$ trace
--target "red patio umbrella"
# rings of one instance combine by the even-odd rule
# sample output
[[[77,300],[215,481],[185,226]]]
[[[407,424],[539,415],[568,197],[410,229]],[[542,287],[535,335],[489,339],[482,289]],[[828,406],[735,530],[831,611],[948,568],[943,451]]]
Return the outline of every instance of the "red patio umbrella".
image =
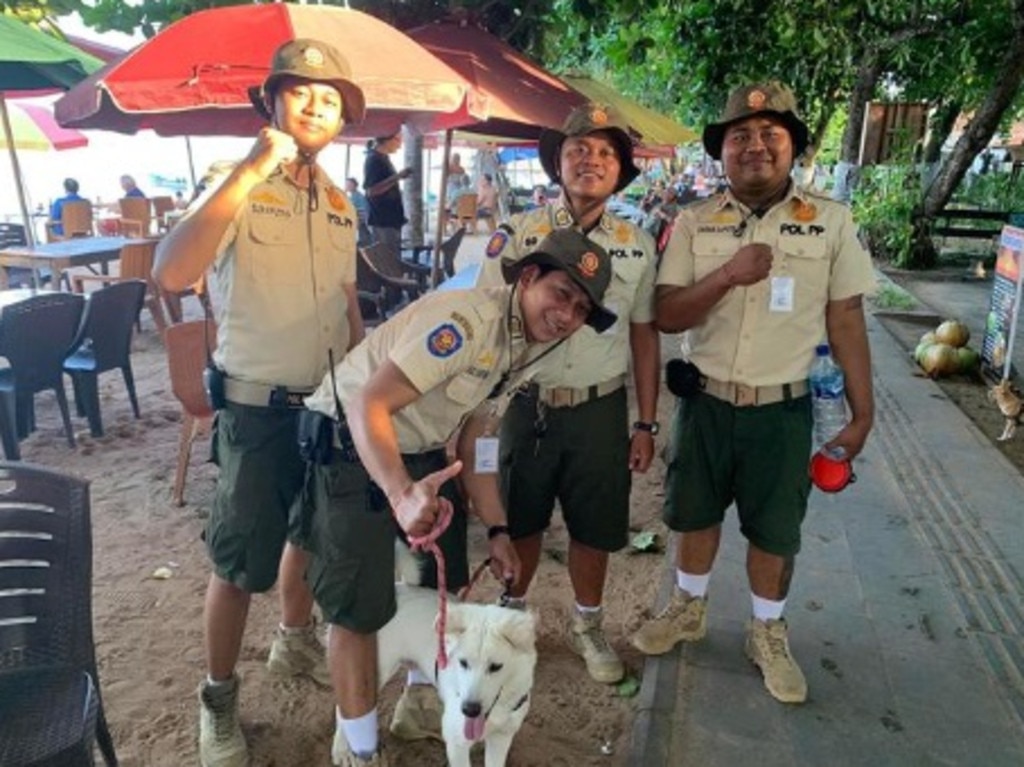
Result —
[[[469,84],[458,74],[403,33],[366,13],[339,7],[276,3],[261,5],[228,6],[197,12],[177,21],[68,92],[56,105],[57,120],[66,127],[107,129],[130,134],[148,128],[161,135],[254,135],[264,123],[249,103],[248,88],[261,83],[269,71],[269,63],[276,48],[290,39],[312,37],[334,44],[351,63],[354,80],[365,90],[368,117],[361,125],[346,125],[344,135],[370,137],[393,133],[402,123],[442,125],[472,121]]]

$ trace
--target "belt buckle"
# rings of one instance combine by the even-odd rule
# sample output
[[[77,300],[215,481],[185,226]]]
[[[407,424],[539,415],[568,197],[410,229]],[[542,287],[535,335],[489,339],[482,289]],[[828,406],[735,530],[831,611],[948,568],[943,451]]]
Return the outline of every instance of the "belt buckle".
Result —
[[[740,383],[734,383],[733,404],[741,407],[749,406],[757,405],[757,387],[747,385]]]
[[[290,392],[286,386],[277,386],[272,389],[269,396],[269,405],[273,407],[293,409],[298,409],[304,407],[303,399],[306,395],[301,392]]]

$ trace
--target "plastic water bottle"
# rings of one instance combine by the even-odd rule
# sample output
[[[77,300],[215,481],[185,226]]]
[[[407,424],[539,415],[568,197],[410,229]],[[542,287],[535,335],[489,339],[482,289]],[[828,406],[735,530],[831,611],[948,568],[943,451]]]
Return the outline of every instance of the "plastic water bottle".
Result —
[[[813,440],[814,451],[818,451],[838,434],[848,423],[845,398],[845,383],[843,371],[832,358],[828,343],[816,346],[816,356],[809,373],[809,381],[812,398],[814,423]],[[840,460],[845,456],[831,454],[835,452],[843,453],[839,451],[829,451],[830,457]]]

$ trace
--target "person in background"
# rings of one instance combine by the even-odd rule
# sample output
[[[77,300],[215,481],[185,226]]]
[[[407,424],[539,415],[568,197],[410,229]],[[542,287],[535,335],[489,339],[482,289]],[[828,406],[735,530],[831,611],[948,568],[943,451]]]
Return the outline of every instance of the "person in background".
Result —
[[[453,203],[462,190],[471,186],[471,181],[468,173],[461,164],[461,156],[457,153],[453,153],[450,159],[447,178],[446,197],[449,203]]]
[[[406,224],[400,182],[411,175],[411,169],[396,170],[389,157],[401,147],[402,140],[399,132],[370,140],[364,165],[363,184],[369,205],[368,222],[375,242],[380,243],[393,253],[394,259],[400,258],[402,225]]]
[[[79,184],[75,178],[64,178],[63,185],[65,195],[53,201],[50,208],[51,231],[57,235],[63,235],[63,228],[61,223],[63,205],[68,202],[82,201],[85,199],[78,194],[79,190]]]
[[[675,555],[675,587],[667,606],[633,635],[633,644],[647,655],[664,654],[681,641],[696,642],[706,634],[708,585],[726,511],[735,501],[742,535],[747,539],[746,565],[752,610],[745,643],[747,657],[760,669],[768,692],[780,702],[799,703],[806,699],[807,683],[788,646],[788,626],[783,616],[798,551],[810,487],[808,464],[812,446],[812,412],[807,379],[817,346],[826,338],[846,377],[846,393],[853,419],[827,447],[842,449],[850,460],[861,452],[874,420],[870,356],[861,296],[874,288],[873,267],[846,206],[797,187],[789,177],[795,159],[808,146],[808,133],[790,89],[775,81],[742,86],[731,94],[721,120],[704,128],[703,141],[707,154],[723,163],[728,184],[726,191],[681,210],[661,262],[656,299],[658,327],[665,333],[688,332],[689,380],[700,383],[682,390],[670,444],[663,519],[679,535]]]
[[[279,580],[281,621],[276,630],[267,665],[272,674],[309,677],[323,686],[331,685],[323,648],[312,620],[313,597],[305,580],[307,543],[298,513],[306,466],[299,452],[298,421],[303,398],[315,389],[333,358],[338,361],[364,336],[356,292],[356,212],[341,188],[334,185],[317,162],[317,156],[339,133],[346,122],[360,122],[364,113],[364,95],[352,80],[349,62],[330,44],[299,38],[276,49],[266,81],[249,93],[256,110],[270,123],[261,129],[246,158],[203,180],[208,187],[158,245],[154,276],[161,287],[177,293],[192,284],[212,266],[216,272],[217,344],[206,379],[211,402],[217,410],[214,450],[220,472],[204,538],[213,568],[207,587],[204,617],[207,676],[199,687],[200,715],[199,758],[203,767],[239,767],[248,764],[247,746],[238,719],[239,681],[236,671],[252,594],[267,592]]]
[[[478,203],[478,217],[483,218],[494,217],[498,215],[498,190],[491,175],[486,173],[481,176],[477,187]]]
[[[359,225],[357,241],[358,246],[362,247],[372,242],[372,236],[368,225],[370,210],[368,200],[364,194],[360,192],[358,182],[355,178],[350,177],[346,179],[346,192],[357,212],[359,221]]]
[[[173,204],[176,210],[184,210],[188,205],[188,201],[186,201],[182,190],[177,190],[174,194]]]
[[[571,229],[581,232],[610,253],[614,276],[605,298],[618,314],[618,322],[600,333],[586,327],[564,344],[555,361],[538,374],[535,385],[515,398],[502,424],[500,437],[502,484],[512,537],[522,564],[523,578],[511,588],[511,604],[522,606],[542,552],[543,539],[557,501],[569,533],[568,572],[574,599],[567,628],[569,644],[584,661],[591,678],[602,683],[616,683],[624,676],[624,665],[604,634],[602,605],[610,553],[627,544],[632,472],[646,473],[654,456],[660,359],[658,333],[654,323],[655,247],[652,238],[635,225],[608,212],[607,202],[639,175],[626,122],[610,108],[590,102],[572,111],[561,130],[544,129],[539,138],[539,158],[550,179],[561,187],[561,197],[546,206],[517,215],[500,225],[489,241],[481,276],[482,284],[495,284],[501,267],[524,257],[547,232]],[[638,418],[630,427],[626,385],[632,372]]]
[[[536,185],[533,190],[530,201],[524,206],[524,210],[528,211],[544,207],[548,204],[547,189],[545,185]]]
[[[145,198],[146,196],[136,184],[135,180],[131,175],[125,174],[120,177],[120,183],[124,197],[132,197]]]

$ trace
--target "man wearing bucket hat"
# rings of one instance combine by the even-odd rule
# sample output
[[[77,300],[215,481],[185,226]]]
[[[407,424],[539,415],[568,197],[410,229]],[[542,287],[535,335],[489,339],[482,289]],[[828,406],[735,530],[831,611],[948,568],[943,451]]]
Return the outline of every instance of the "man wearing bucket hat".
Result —
[[[788,627],[783,615],[809,495],[808,461],[811,450],[812,418],[807,378],[817,346],[825,336],[845,373],[852,420],[830,444],[852,458],[860,452],[872,425],[874,411],[869,352],[861,297],[875,286],[870,257],[859,244],[853,220],[845,206],[795,187],[789,176],[795,159],[808,146],[809,131],[798,116],[793,92],[778,82],[742,86],[730,95],[722,120],[707,126],[702,137],[708,154],[722,161],[729,186],[723,193],[681,210],[660,265],[657,294],[657,323],[663,332],[688,332],[689,375],[682,376],[666,481],[665,522],[680,534],[676,552],[676,585],[667,606],[635,634],[632,641],[644,654],[663,654],[682,641],[697,641],[706,634],[707,586],[719,544],[724,511],[735,501],[742,533],[748,542],[746,562],[753,614],[747,629],[746,654],[761,671],[769,693],[781,702],[798,703],[806,699],[806,680],[788,648]]]
[[[600,331],[614,325],[615,315],[601,303],[613,274],[607,253],[579,233],[566,229],[549,234],[531,253],[504,271],[509,285],[427,294],[380,326],[324,377],[319,389],[305,401],[310,411],[300,429],[310,463],[304,504],[312,555],[308,576],[318,603],[330,625],[329,656],[335,687],[338,719],[332,753],[334,765],[385,764],[387,759],[378,746],[376,707],[377,678],[375,633],[395,614],[394,569],[395,521],[404,536],[421,537],[431,532],[441,512],[452,506],[453,520],[439,540],[447,561],[448,589],[454,591],[468,582],[466,508],[453,481],[457,474],[469,503],[487,527],[492,570],[499,579],[514,584],[521,572],[498,488],[494,434],[512,393],[550,362],[564,341],[585,325]],[[434,682],[436,669],[417,669],[420,689]],[[445,446],[456,433],[458,461],[449,466]]]
[[[330,350],[339,358],[364,335],[355,288],[356,213],[346,197],[317,164],[317,154],[338,135],[346,120],[361,121],[364,110],[363,92],[352,82],[348,62],[329,44],[303,38],[278,47],[263,86],[249,91],[257,110],[269,121],[244,159],[228,171],[220,184],[211,184],[158,247],[154,276],[169,291],[183,291],[212,266],[216,274],[217,344],[207,376],[211,401],[218,411],[214,450],[221,472],[204,537],[213,566],[205,601],[207,677],[200,687],[200,763],[206,767],[231,767],[248,763],[246,744],[237,717],[239,680],[235,675],[251,594],[269,591],[280,573],[281,622],[271,648],[268,666],[274,673],[308,675],[322,685],[330,685],[322,648],[311,621],[312,597],[304,578],[307,559],[289,512],[302,487],[305,465],[299,454],[296,428],[302,397],[314,390],[328,364]]]
[[[516,262],[550,231],[577,230],[603,246],[611,257],[614,277],[606,298],[621,320],[604,332],[586,328],[567,342],[554,363],[537,376],[536,384],[515,398],[503,423],[500,442],[503,492],[510,514],[509,525],[523,568],[523,578],[511,589],[512,604],[521,605],[539,563],[543,538],[558,500],[570,535],[568,566],[575,602],[567,630],[571,647],[584,659],[589,675],[605,684],[620,681],[624,666],[604,635],[601,609],[609,555],[627,543],[631,471],[645,472],[653,459],[659,372],[659,338],[654,322],[655,244],[647,232],[605,210],[608,200],[638,176],[629,129],[613,109],[591,102],[571,112],[561,130],[544,129],[539,140],[539,158],[549,177],[561,187],[561,196],[551,204],[513,217],[493,234],[487,246],[483,279],[496,282],[499,265]],[[630,429],[625,385],[631,356],[638,416]]]

